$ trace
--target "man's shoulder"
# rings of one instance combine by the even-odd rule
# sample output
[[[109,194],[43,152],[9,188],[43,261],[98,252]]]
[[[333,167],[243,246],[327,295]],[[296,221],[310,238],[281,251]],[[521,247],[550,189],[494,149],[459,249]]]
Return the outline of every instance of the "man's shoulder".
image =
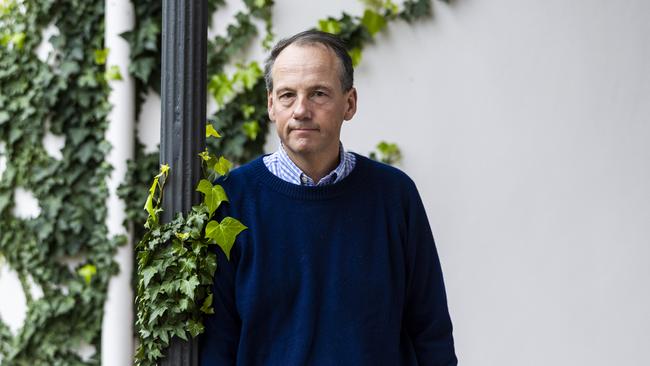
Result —
[[[368,183],[375,183],[384,186],[394,186],[402,188],[409,187],[415,188],[414,182],[408,174],[396,167],[371,159],[359,154],[355,154],[359,167],[363,167],[364,172],[367,176],[366,178]]]
[[[252,182],[256,180],[259,174],[260,164],[262,164],[262,155],[246,163],[231,170],[228,174],[217,179],[216,183],[221,185],[227,189],[233,187],[244,188],[250,186]]]

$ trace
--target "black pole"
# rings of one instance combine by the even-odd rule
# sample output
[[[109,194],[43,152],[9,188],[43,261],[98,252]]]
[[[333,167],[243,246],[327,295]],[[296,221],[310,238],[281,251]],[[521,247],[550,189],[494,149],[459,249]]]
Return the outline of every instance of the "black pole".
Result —
[[[162,72],[161,89],[162,111],[160,160],[161,164],[169,164],[170,170],[165,186],[162,205],[164,210],[162,217],[163,222],[170,222],[177,212],[188,213],[193,205],[199,203],[199,194],[194,190],[201,177],[201,162],[198,155],[205,147],[207,35],[207,0],[163,0],[162,55]],[[191,339],[187,342],[174,338],[161,365],[168,366],[198,366],[198,343]]]

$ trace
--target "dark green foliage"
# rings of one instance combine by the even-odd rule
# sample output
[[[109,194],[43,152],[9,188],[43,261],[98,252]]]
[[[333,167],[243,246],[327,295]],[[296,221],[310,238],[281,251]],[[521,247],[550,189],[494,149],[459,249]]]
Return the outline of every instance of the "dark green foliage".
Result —
[[[266,106],[266,89],[263,78],[259,77],[251,89],[246,89],[241,93],[237,94],[233,100],[222,108],[209,120],[213,125],[225,138],[219,139],[208,139],[208,148],[213,152],[218,152],[229,157],[239,164],[244,163],[263,153],[263,149],[269,124]],[[256,138],[252,139],[244,132],[244,124],[252,121],[257,122],[259,128]]]
[[[159,220],[163,190],[169,167],[163,164],[150,187],[145,207],[148,213],[143,238],[136,246],[137,260],[137,294],[136,298],[137,312],[136,326],[140,342],[135,356],[136,366],[155,366],[174,336],[187,340],[189,336],[195,337],[204,331],[202,314],[213,314],[211,289],[217,264],[216,253],[209,246],[217,244],[228,256],[237,235],[246,227],[234,218],[226,217],[219,222],[214,219],[215,210],[228,199],[222,187],[211,183],[214,178],[228,174],[231,164],[222,157],[205,152],[201,156],[205,180],[201,180],[196,189],[204,196],[202,202],[193,208],[185,217],[179,213],[171,223],[161,224]]]
[[[105,224],[107,191],[105,182],[111,167],[103,161],[110,147],[104,137],[107,121],[109,88],[104,78],[105,66],[96,61],[96,51],[103,49],[104,2],[56,1],[23,1],[25,13],[18,7],[0,9],[0,23],[3,34],[10,34],[12,42],[0,43],[0,140],[4,143],[8,166],[0,181],[0,251],[5,263],[19,275],[26,296],[28,308],[24,325],[14,337],[0,321],[0,351],[3,357],[3,365],[98,365],[100,357],[100,334],[103,309],[109,279],[118,269],[112,258],[117,247],[125,238],[109,238]],[[36,218],[18,219],[12,213],[15,203],[14,190],[18,186],[33,193],[42,210]],[[41,41],[39,32],[49,23],[56,25],[60,34],[50,39],[56,53],[50,55],[53,67],[36,58],[35,50]],[[66,136],[61,161],[50,157],[41,144],[48,125],[51,133]],[[89,361],[83,361],[75,352],[83,344],[93,345],[97,351]],[[35,300],[30,294],[31,281],[43,290],[43,297]],[[69,268],[66,263],[74,258],[79,263]]]

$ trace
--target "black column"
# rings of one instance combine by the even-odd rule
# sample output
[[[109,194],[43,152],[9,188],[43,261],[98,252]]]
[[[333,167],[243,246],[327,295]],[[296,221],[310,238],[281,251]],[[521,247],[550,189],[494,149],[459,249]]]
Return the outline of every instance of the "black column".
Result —
[[[193,205],[199,202],[199,194],[194,190],[201,177],[201,162],[198,154],[205,149],[206,92],[207,26],[208,17],[207,0],[163,0],[162,55],[162,72],[161,89],[162,111],[160,159],[161,164],[169,164],[170,170],[163,197],[163,207],[162,222],[169,222],[177,212],[188,213]],[[192,340],[187,342],[174,338],[161,365],[168,366],[196,366],[198,362],[198,343]]]

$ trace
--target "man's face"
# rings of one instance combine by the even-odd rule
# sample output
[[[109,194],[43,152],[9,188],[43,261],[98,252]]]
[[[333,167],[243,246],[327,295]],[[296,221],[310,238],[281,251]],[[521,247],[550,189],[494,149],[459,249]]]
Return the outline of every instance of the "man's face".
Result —
[[[273,80],[273,89],[268,94],[268,111],[271,121],[275,122],[278,135],[290,156],[313,157],[327,157],[338,153],[341,126],[344,120],[350,120],[356,112],[356,90],[353,88],[347,92],[343,92],[339,77],[342,66],[333,51],[321,44],[297,46],[292,44],[283,50],[275,60],[271,73]]]

